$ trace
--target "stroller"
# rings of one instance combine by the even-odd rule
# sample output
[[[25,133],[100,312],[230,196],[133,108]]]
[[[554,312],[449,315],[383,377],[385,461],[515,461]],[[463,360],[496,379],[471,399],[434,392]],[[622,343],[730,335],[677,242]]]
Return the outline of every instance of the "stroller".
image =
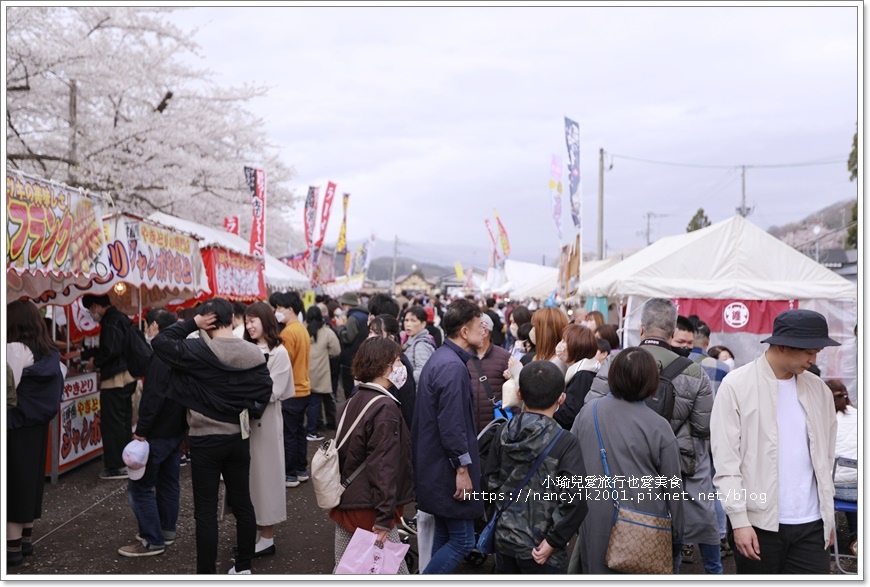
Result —
[[[496,435],[500,433],[502,426],[508,422],[510,416],[506,417],[497,417],[483,428],[477,437],[482,472],[486,463],[493,442],[496,441]],[[478,519],[474,521],[475,544],[476,544],[480,534],[486,526],[492,513],[494,508],[494,504],[486,503],[484,517]],[[480,567],[486,562],[487,555],[481,553],[476,548],[465,557],[465,561],[473,566]]]

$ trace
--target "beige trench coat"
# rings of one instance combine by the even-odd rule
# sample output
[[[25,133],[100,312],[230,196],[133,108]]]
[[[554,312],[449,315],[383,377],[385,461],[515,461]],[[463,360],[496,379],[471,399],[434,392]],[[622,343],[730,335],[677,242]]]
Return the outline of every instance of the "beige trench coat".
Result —
[[[283,421],[281,401],[294,395],[294,386],[290,358],[284,346],[280,344],[270,351],[267,365],[273,381],[272,397],[261,419],[251,421],[250,451],[251,455],[250,470],[250,493],[256,516],[257,526],[270,526],[286,520],[286,499],[284,457]],[[259,345],[265,354],[268,350],[265,345]]]

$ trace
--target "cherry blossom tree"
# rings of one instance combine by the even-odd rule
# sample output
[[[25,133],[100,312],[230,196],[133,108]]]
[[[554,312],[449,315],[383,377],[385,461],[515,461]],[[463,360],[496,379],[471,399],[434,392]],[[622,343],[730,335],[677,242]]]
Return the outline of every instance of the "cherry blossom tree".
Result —
[[[242,167],[250,165],[266,169],[268,218],[267,249],[274,254],[284,254],[290,241],[298,246],[301,236],[294,233],[286,219],[298,198],[286,185],[294,174],[266,134],[264,122],[249,112],[249,102],[267,91],[258,86],[222,87],[213,82],[211,72],[194,68],[184,57],[198,53],[190,34],[168,21],[169,8],[113,7],[7,7],[6,121],[7,167],[109,195],[119,209],[145,215],[160,211],[220,228],[226,215],[239,215],[242,235],[250,233],[252,206]]]

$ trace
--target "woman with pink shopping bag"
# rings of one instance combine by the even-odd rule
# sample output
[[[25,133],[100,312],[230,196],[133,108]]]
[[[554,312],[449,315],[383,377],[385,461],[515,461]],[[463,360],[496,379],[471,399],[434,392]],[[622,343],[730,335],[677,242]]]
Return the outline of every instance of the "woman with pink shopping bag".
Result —
[[[338,506],[330,510],[330,517],[336,523],[335,544],[336,574],[408,574],[408,569],[402,558],[408,547],[402,544],[396,526],[403,512],[403,506],[414,501],[413,474],[411,461],[410,436],[394,392],[403,385],[408,376],[401,359],[401,347],[390,339],[376,337],[365,340],[355,355],[352,367],[353,377],[360,382],[357,393],[348,401],[341,418],[346,424],[337,433],[338,452],[342,481],[347,484]],[[400,563],[395,568],[389,563],[396,560],[396,554]],[[394,546],[402,547],[404,552],[395,552]]]

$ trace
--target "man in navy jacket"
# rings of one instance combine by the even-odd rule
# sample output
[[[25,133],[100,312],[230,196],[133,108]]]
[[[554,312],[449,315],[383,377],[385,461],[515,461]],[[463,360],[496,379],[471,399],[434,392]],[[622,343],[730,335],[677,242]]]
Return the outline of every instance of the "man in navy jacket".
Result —
[[[474,547],[474,520],[483,516],[484,510],[483,502],[479,499],[481,471],[474,417],[472,387],[466,363],[484,339],[479,306],[468,300],[460,299],[449,306],[442,321],[446,340],[427,362],[420,376],[411,435],[415,485],[418,501],[418,509],[434,516],[435,528],[431,559],[422,574],[450,574],[459,563]]]

